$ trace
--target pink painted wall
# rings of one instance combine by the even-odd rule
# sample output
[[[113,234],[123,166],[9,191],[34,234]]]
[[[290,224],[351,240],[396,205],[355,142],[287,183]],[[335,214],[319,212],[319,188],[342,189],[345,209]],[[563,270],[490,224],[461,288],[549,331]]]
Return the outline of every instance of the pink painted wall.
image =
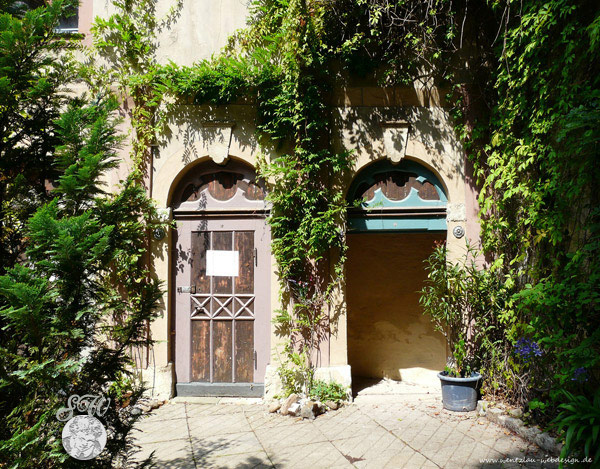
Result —
[[[79,13],[79,22],[78,29],[80,34],[85,34],[85,38],[83,42],[86,45],[92,45],[92,40],[90,31],[92,24],[94,16],[93,15],[93,0],[80,0]]]

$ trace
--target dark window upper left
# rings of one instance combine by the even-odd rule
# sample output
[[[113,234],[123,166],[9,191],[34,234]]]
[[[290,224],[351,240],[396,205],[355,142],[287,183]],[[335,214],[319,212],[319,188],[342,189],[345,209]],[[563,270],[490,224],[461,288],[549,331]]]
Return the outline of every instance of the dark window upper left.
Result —
[[[79,21],[78,14],[78,6],[73,6],[69,13],[60,18],[58,27],[57,28],[57,32],[68,33],[74,33],[78,32],[78,25]]]

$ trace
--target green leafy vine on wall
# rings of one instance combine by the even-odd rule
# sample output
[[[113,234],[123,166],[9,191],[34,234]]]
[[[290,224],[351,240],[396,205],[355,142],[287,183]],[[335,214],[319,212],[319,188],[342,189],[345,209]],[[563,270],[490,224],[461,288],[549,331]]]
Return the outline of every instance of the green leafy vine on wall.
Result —
[[[111,2],[112,14],[106,18],[96,17],[92,27],[93,45],[90,51],[89,65],[81,70],[95,92],[115,86],[123,102],[122,107],[127,110],[134,134],[131,140],[131,155],[136,173],[140,179],[148,178],[152,147],[164,131],[169,108],[168,90],[163,87],[158,77],[163,68],[157,61],[156,53],[158,45],[157,35],[164,29],[170,27],[177,19],[182,7],[182,1],[178,0],[162,19],[157,16],[157,0],[115,0]]]
[[[482,189],[480,199],[483,244],[495,273],[503,278],[509,299],[494,321],[499,325],[485,355],[493,358],[485,365],[486,389],[519,404],[536,397],[550,401],[557,386],[567,386],[581,393],[584,381],[598,387],[600,270],[598,261],[598,151],[600,14],[593,1],[552,0],[541,5],[532,0],[475,2],[440,0],[427,2],[272,0],[253,1],[247,28],[235,34],[223,54],[189,67],[157,65],[153,55],[156,38],[141,33],[133,39],[113,23],[98,26],[98,32],[119,31],[121,40],[147,45],[134,49],[150,56],[148,62],[125,58],[127,83],[140,106],[134,125],[145,147],[160,132],[159,101],[164,96],[206,104],[222,105],[250,99],[256,106],[260,142],[279,145],[278,156],[262,162],[258,171],[270,184],[272,247],[279,269],[283,307],[278,316],[279,332],[292,338],[286,350],[292,369],[299,369],[303,387],[310,387],[311,352],[323,338],[315,331],[330,328],[327,306],[341,277],[345,248],[342,227],[346,206],[338,183],[352,164],[351,154],[332,149],[330,105],[333,91],[353,83],[377,83],[382,86],[417,83],[421,86],[450,87],[449,101],[459,135],[473,164]],[[542,356],[524,363],[517,344],[535,343]],[[150,11],[151,0],[122,3],[122,11]],[[97,43],[106,54],[114,42]],[[144,26],[143,16],[131,15],[135,24]],[[120,43],[117,50],[132,50]]]
[[[313,354],[332,326],[328,305],[341,278],[345,252],[344,238],[339,228],[344,218],[346,206],[343,194],[337,183],[351,165],[350,153],[333,151],[329,132],[331,118],[326,96],[330,82],[326,74],[331,59],[327,53],[324,15],[328,12],[321,2],[292,1],[286,2],[255,2],[249,28],[233,37],[227,56],[218,65],[229,64],[230,70],[249,70],[248,79],[241,80],[244,88],[255,92],[259,135],[281,143],[282,148],[290,148],[269,161],[263,159],[259,168],[260,175],[269,183],[269,200],[272,205],[269,219],[272,235],[271,249],[278,264],[283,306],[276,318],[277,333],[289,340],[280,372],[288,392],[293,390],[309,392],[313,384]],[[223,86],[219,91],[219,98],[227,93]]]

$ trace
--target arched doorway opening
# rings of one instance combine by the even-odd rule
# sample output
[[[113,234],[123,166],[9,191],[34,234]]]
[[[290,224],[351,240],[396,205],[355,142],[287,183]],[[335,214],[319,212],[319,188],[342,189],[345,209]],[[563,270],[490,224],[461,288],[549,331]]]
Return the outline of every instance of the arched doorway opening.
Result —
[[[175,223],[172,245],[172,320],[171,325],[172,353],[175,364],[177,394],[187,396],[262,396],[264,376],[269,357],[270,281],[269,231],[265,221],[266,210],[264,186],[257,181],[253,168],[232,158],[226,165],[217,165],[211,161],[195,165],[186,172],[173,190],[171,201]]]
[[[405,160],[396,166],[387,160],[382,160],[368,166],[359,173],[350,187],[347,198],[354,206],[348,213],[348,247],[346,295],[348,315],[348,359],[353,375],[353,382],[359,385],[384,378],[419,384],[430,385],[435,383],[435,374],[445,366],[446,350],[444,338],[434,330],[429,319],[423,316],[418,302],[420,290],[426,277],[424,261],[431,253],[435,244],[446,240],[446,214],[447,196],[441,183],[433,172],[413,161]]]

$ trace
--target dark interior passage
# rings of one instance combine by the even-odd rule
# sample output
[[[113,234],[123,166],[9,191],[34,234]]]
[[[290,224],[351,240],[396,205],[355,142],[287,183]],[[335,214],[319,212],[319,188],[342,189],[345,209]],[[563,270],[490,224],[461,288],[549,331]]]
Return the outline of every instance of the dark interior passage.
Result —
[[[352,234],[348,235],[347,286],[348,330],[348,353],[353,375],[362,377],[379,378],[431,383],[437,372],[443,369],[446,359],[445,341],[442,335],[434,331],[430,319],[422,314],[418,301],[418,291],[422,288],[426,275],[424,261],[432,251],[435,242],[445,240],[446,233],[372,233]]]

